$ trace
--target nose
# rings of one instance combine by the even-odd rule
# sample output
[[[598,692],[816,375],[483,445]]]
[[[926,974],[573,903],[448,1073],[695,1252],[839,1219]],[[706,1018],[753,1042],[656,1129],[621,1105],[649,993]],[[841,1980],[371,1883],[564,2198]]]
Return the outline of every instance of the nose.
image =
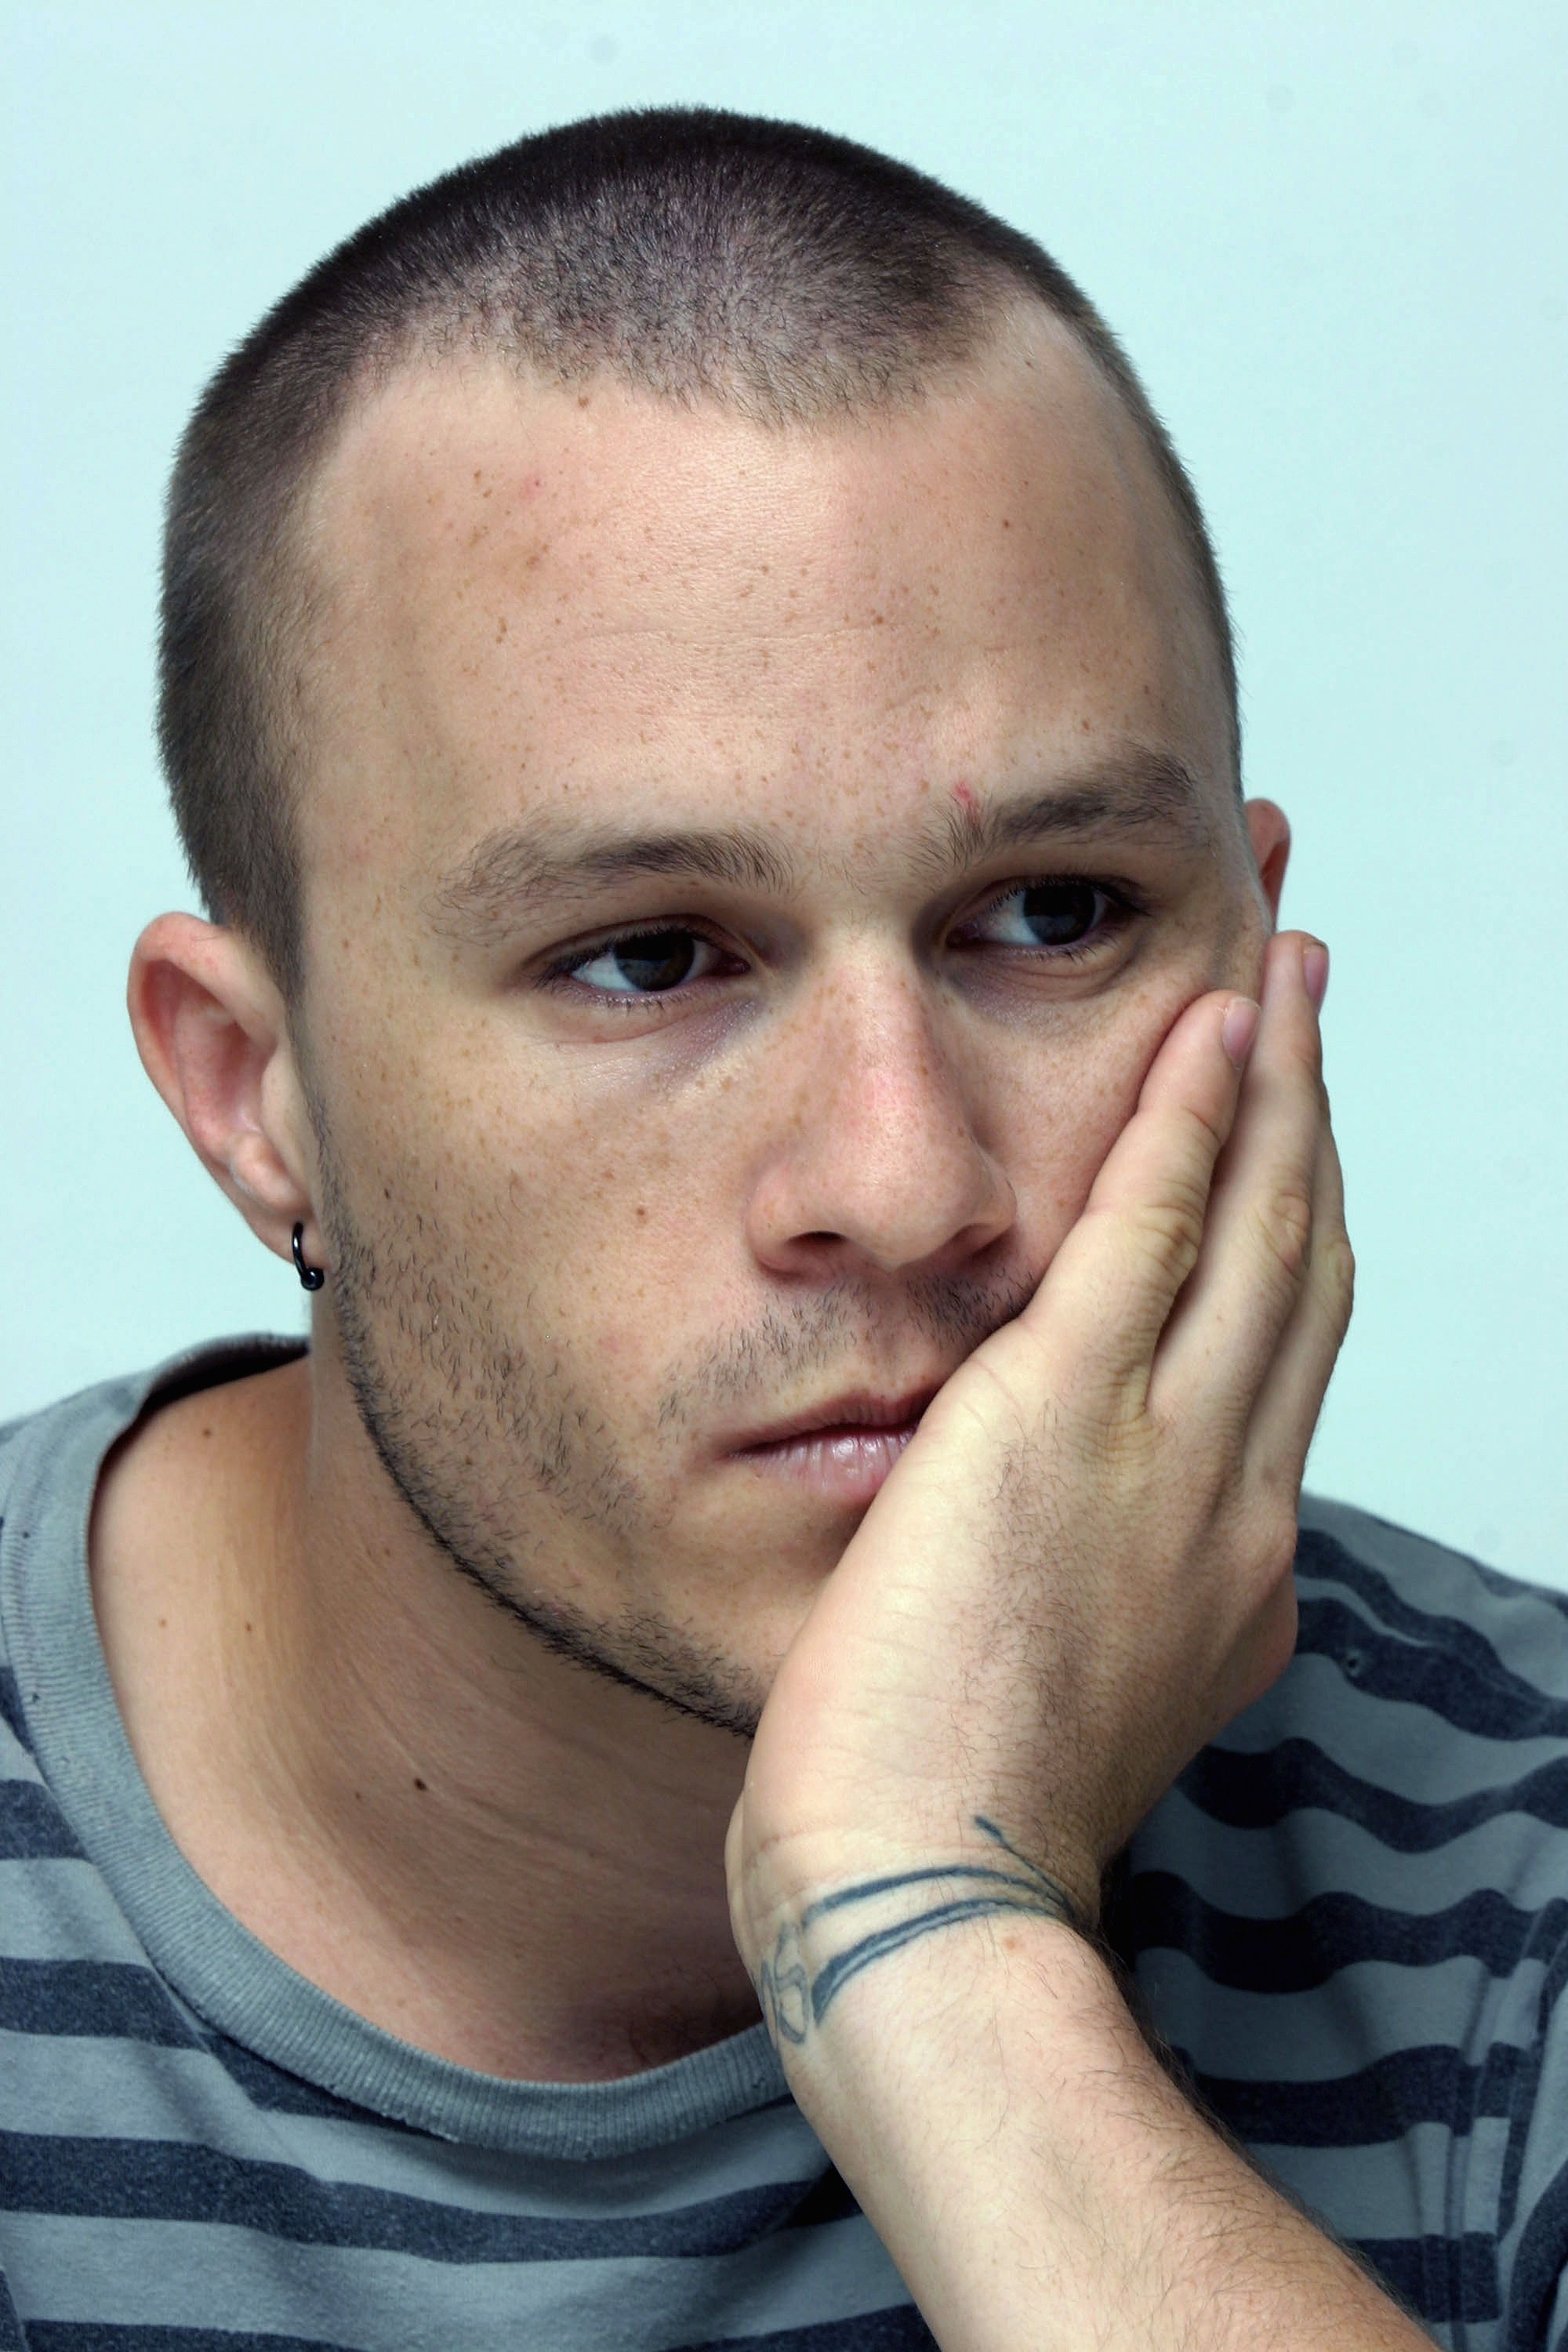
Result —
[[[984,1141],[963,1073],[916,977],[867,957],[826,978],[773,1046],[767,1069],[773,1107],[763,1122],[767,1142],[753,1181],[748,1217],[751,1244],[760,1262],[784,1274],[836,1274],[858,1265],[884,1273],[956,1270],[1010,1229],[1017,1213],[1012,1185]]]

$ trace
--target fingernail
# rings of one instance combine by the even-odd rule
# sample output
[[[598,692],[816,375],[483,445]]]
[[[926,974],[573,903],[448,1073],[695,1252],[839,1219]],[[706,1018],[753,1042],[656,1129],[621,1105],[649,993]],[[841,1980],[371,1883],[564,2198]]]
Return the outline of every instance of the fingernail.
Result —
[[[1326,944],[1315,940],[1310,940],[1303,948],[1303,974],[1305,986],[1316,1010],[1321,1012],[1327,992],[1330,970],[1330,954]]]
[[[1244,1067],[1257,1034],[1260,1016],[1258,1004],[1250,998],[1236,997],[1227,1007],[1222,1027],[1222,1042],[1228,1056],[1238,1070]]]

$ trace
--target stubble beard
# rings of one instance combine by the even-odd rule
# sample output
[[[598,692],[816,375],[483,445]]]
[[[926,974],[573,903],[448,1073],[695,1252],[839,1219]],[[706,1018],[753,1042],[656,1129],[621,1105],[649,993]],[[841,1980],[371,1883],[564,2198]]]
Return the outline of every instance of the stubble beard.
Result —
[[[493,1293],[429,1226],[410,1229],[392,1212],[374,1236],[353,1212],[322,1120],[318,1117],[322,1223],[330,1251],[331,1297],[345,1377],[363,1425],[388,1480],[427,1538],[497,1608],[555,1655],[717,1729],[748,1739],[754,1734],[778,1661],[748,1661],[712,1645],[656,1608],[595,1617],[542,1585],[542,1545],[527,1523],[526,1496],[536,1496],[550,1518],[578,1527],[593,1547],[657,1559],[666,1517],[626,1464],[608,1421],[546,1340],[525,1343],[496,1328]],[[879,1318],[875,1303],[857,1286],[846,1282],[770,1309],[750,1326],[726,1333],[658,1402],[658,1426],[684,1425],[715,1405],[751,1401],[860,1354]],[[910,1325],[965,1354],[1023,1307],[1035,1285],[1011,1276],[983,1282],[913,1281],[900,1298]]]

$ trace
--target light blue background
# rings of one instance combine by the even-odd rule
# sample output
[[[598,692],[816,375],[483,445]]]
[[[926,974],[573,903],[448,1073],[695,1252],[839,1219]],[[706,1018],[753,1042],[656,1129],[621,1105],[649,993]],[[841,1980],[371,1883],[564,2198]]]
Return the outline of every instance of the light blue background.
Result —
[[[1568,9],[1542,5],[1004,0],[952,5],[639,0],[637,5],[103,5],[56,0],[4,13],[10,123],[7,658],[0,985],[4,991],[0,1415],[225,1328],[298,1326],[301,1294],[209,1187],[138,1071],[121,1008],[126,950],[147,913],[192,900],[161,801],[149,730],[157,513],[170,449],[203,376],[272,298],[371,210],[459,159],[550,121],[624,104],[693,100],[804,118],[875,142],[942,175],[1041,237],[1121,331],[1197,478],[1224,556],[1241,633],[1250,785],[1288,805],[1299,837],[1286,913],[1332,943],[1331,1074],[1362,1267],[1361,1305],[1311,1465],[1314,1485],[1568,1588],[1564,1059],[1568,828],[1565,702]]]

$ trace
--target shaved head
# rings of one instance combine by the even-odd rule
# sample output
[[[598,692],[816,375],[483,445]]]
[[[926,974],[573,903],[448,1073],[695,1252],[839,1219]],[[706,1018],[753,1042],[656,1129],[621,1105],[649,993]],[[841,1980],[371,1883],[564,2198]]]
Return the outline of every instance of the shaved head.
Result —
[[[795,125],[672,110],[585,121],[523,141],[420,190],[349,239],[269,313],[214,378],[184,437],[171,488],[164,577],[160,733],[174,804],[192,870],[210,912],[251,938],[288,996],[302,974],[299,803],[315,746],[308,674],[330,628],[334,564],[315,562],[306,522],[311,488],[353,419],[402,372],[462,370],[475,360],[500,360],[525,382],[560,388],[608,380],[688,409],[720,406],[773,434],[827,429],[945,397],[1008,341],[1031,310],[1064,328],[1134,430],[1214,652],[1228,710],[1232,772],[1239,765],[1231,635],[1218,572],[1192,486],[1121,348],[1080,291],[1037,245],[946,188],[869,151]]]

